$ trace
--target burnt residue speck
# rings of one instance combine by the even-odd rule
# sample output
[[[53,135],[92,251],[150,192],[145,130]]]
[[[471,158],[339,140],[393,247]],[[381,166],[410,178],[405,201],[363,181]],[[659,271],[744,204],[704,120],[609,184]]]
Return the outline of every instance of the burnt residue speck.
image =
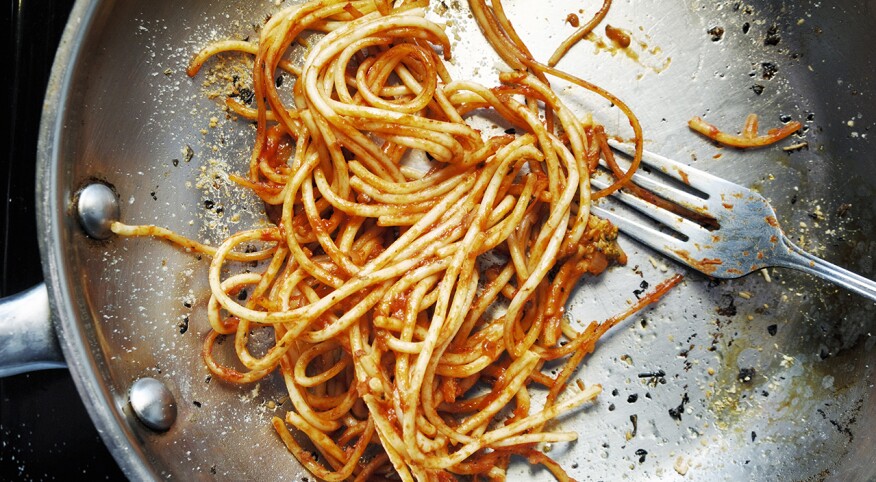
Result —
[[[757,95],[759,96],[760,95],[764,92],[765,86],[760,84],[753,84],[750,89]]]
[[[214,201],[208,199],[204,201],[204,207],[209,210],[213,209],[215,205]]]
[[[718,42],[723,38],[725,31],[724,27],[719,26],[715,26],[711,28],[706,32],[710,35],[711,40],[714,42]]]
[[[645,449],[639,449],[635,451],[635,455],[639,457],[638,461],[640,462],[638,463],[644,463],[646,459],[646,457],[648,453]]]
[[[182,322],[178,325],[179,327],[179,332],[180,334],[184,334],[188,331],[189,325],[189,316],[185,315]]]
[[[608,410],[610,411],[614,411],[616,407],[615,408],[615,404],[611,403],[610,405],[609,403]]]
[[[722,307],[718,307],[716,310],[719,315],[724,316],[731,317],[737,315],[737,309],[735,305],[735,300],[733,296],[724,294],[723,298],[727,304]]]
[[[764,45],[769,46],[775,46],[780,42],[781,38],[779,34],[779,28],[777,24],[773,24],[768,28],[766,36],[764,40]]]
[[[772,324],[767,327],[767,330],[770,336],[775,336],[777,333],[777,324]]]
[[[619,392],[618,389],[613,389],[611,393],[612,396],[617,396]]]
[[[750,30],[750,23],[748,22],[744,22],[742,26],[742,30],[743,34],[747,34]]]
[[[682,420],[682,415],[684,412],[686,404],[690,402],[688,393],[684,393],[681,402],[677,407],[669,409],[668,412],[671,418],[680,421]]]
[[[765,80],[771,80],[775,76],[778,71],[778,67],[775,63],[771,62],[761,62],[761,77]]]
[[[202,407],[202,403],[196,400],[192,400],[194,401],[192,402],[195,407],[200,408]]]
[[[752,431],[751,434],[751,441],[754,442],[756,441],[757,435],[755,431]]]
[[[637,435],[638,423],[638,418],[637,414],[632,414],[629,418],[632,425],[632,430],[630,434],[631,438],[633,438]]]
[[[752,367],[745,368],[740,368],[737,376],[737,380],[743,383],[748,383],[752,381],[756,375],[756,369]]]
[[[179,165],[179,159],[175,159],[177,158],[173,159],[172,158],[172,162],[171,160],[173,166],[176,167]]]

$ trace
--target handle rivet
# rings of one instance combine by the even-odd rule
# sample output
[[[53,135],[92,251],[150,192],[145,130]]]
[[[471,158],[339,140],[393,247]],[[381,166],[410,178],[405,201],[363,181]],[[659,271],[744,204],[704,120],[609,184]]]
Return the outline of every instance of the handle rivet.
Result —
[[[131,386],[129,393],[129,400],[131,408],[138,419],[149,428],[155,431],[167,431],[175,422],[177,415],[177,409],[174,396],[162,382],[153,378],[146,377],[138,380]]]
[[[95,239],[106,239],[112,236],[111,224],[119,219],[120,215],[119,204],[115,194],[109,186],[101,183],[93,183],[80,190],[77,197],[76,207],[79,223],[87,235]]]

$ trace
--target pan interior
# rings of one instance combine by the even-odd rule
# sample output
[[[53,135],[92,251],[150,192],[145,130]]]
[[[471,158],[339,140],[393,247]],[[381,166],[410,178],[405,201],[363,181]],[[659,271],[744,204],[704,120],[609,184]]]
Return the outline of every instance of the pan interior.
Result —
[[[60,246],[51,247],[71,292],[74,315],[58,320],[65,336],[81,336],[91,353],[78,370],[94,370],[106,400],[123,425],[117,443],[133,442],[159,477],[297,480],[307,476],[271,430],[269,419],[286,411],[283,385],[276,376],[242,388],[212,380],[199,355],[207,324],[207,262],[166,244],[148,239],[88,240],[65,213],[72,191],[96,178],[118,190],[124,222],[160,225],[214,244],[235,231],[267,223],[260,201],[228,181],[228,174],[245,172],[255,128],[247,122],[233,120],[222,108],[222,100],[249,59],[232,55],[211,63],[193,80],[184,74],[191,55],[212,40],[255,37],[275,2],[160,2],[106,2],[94,4],[79,28],[87,28],[74,74],[62,88],[67,94],[54,168],[57,185],[48,185],[59,217]],[[624,238],[629,264],[582,283],[568,308],[572,318],[583,323],[603,319],[623,309],[636,293],[680,271],[687,280],[665,299],[609,333],[582,367],[578,377],[605,390],[593,405],[561,420],[561,428],[580,433],[578,442],[551,447],[551,453],[575,479],[697,480],[722,479],[864,480],[876,474],[870,455],[876,415],[872,399],[874,305],[803,274],[779,270],[721,283],[685,269]],[[871,278],[875,276],[873,127],[876,102],[872,46],[876,11],[874,2],[835,1],[663,2],[620,0],[614,4],[605,22],[629,31],[634,43],[627,52],[611,48],[602,27],[572,50],[560,66],[614,92],[641,116],[647,148],[758,190],[770,199],[789,235],[812,252]],[[738,130],[749,112],[759,113],[763,129],[780,125],[788,117],[804,122],[803,147],[791,153],[776,147],[752,151],[725,150],[688,131],[686,121],[697,114],[729,130]],[[570,31],[569,14],[588,18],[602,2],[506,2],[509,15],[537,58],[545,58]],[[433,3],[431,9],[445,17],[455,46],[454,75],[493,85],[499,61],[483,40],[463,1]],[[148,376],[162,380],[176,397],[179,419],[168,432],[156,435],[125,414],[126,391],[135,380]],[[626,120],[606,102],[565,88],[563,97],[578,110],[591,112],[612,133],[627,134]],[[519,462],[508,476],[549,479],[549,474]],[[137,452],[119,457],[121,465],[134,464]]]

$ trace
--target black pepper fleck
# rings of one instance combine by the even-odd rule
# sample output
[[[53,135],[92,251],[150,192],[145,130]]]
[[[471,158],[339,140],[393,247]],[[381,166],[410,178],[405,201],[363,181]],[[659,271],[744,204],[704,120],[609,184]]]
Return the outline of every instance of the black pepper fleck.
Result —
[[[201,408],[202,406],[201,402],[194,400],[192,401],[193,405],[198,408]]]
[[[214,201],[210,200],[205,200],[204,203],[205,208],[209,210],[212,209],[215,205]]]
[[[764,91],[765,87],[764,86],[759,84],[754,84],[756,85],[752,85],[751,90],[757,95],[761,95]]]
[[[757,435],[755,431],[752,431],[751,434],[751,441],[754,442],[756,441]]]
[[[768,333],[772,336],[775,336],[777,333],[777,325],[775,324],[771,324],[773,325],[769,325],[767,328]]]
[[[642,280],[639,286],[639,289],[633,291],[633,294],[637,297],[635,298],[639,299],[641,295],[645,293],[649,286],[648,282],[644,280]]]
[[[743,34],[747,34],[749,32],[750,28],[750,24],[749,22],[745,22],[742,26],[742,30]]]
[[[628,396],[627,401],[629,403],[635,403],[638,399],[638,394],[632,394]]]
[[[682,420],[682,415],[685,409],[685,405],[690,401],[687,393],[685,393],[682,398],[681,403],[677,407],[669,409],[668,412],[671,418],[680,421]]]
[[[247,296],[247,290],[243,289],[238,293],[237,298],[239,301],[243,301],[246,300]]]
[[[646,459],[646,457],[648,453],[646,450],[642,449],[638,449],[637,451],[636,449],[635,455],[639,456],[639,463],[644,463]]]
[[[184,335],[187,331],[189,326],[189,318],[186,314],[183,318],[183,322],[178,325],[179,327],[179,333]]]

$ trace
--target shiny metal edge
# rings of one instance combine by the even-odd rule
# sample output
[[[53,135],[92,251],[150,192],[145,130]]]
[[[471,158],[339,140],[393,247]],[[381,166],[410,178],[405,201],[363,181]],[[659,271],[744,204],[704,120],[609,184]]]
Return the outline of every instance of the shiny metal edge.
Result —
[[[70,200],[65,198],[65,191],[60,184],[59,159],[65,127],[65,113],[72,102],[68,90],[81,59],[83,40],[92,24],[101,1],[97,0],[77,0],[72,10],[56,54],[44,102],[38,143],[36,179],[36,206],[39,244],[53,322],[65,357],[80,396],[102,439],[126,476],[132,480],[158,480],[158,476],[147,463],[147,459],[129,425],[116,396],[103,384],[92,352],[86,342],[81,325],[91,320],[81,320],[69,286],[70,278],[66,259],[62,251],[60,233]]]

